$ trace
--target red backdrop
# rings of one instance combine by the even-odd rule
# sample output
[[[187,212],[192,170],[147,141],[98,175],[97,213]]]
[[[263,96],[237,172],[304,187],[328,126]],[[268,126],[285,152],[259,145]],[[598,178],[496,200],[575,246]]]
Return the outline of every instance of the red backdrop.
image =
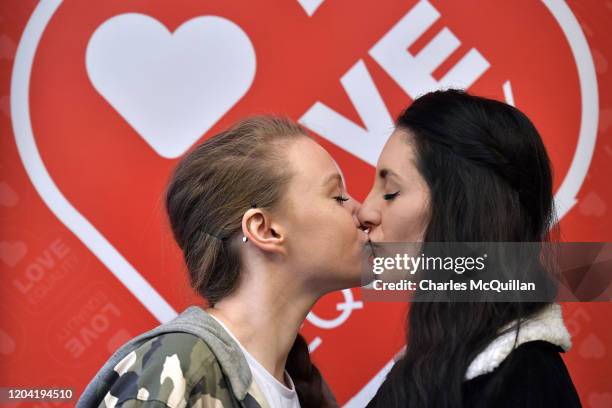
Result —
[[[565,241],[611,241],[612,77],[610,73],[612,0],[540,1],[421,0],[356,2],[331,0],[239,1],[152,0],[60,1],[3,0],[0,4],[0,221],[0,263],[2,278],[0,298],[0,386],[69,386],[79,393],[111,352],[128,339],[168,319],[194,301],[178,251],[168,231],[160,196],[177,157],[193,145],[248,114],[280,112],[308,126],[343,168],[351,195],[363,200],[373,181],[373,164],[389,132],[392,119],[419,94],[437,87],[455,86],[512,103],[529,115],[542,134],[555,167],[555,192]],[[342,404],[360,407],[380,381],[385,366],[402,347],[406,303],[362,303],[358,288],[328,295],[318,303],[303,327],[314,357]],[[610,303],[564,303],[565,321],[573,336],[573,348],[564,358],[585,406],[612,407],[612,336]]]

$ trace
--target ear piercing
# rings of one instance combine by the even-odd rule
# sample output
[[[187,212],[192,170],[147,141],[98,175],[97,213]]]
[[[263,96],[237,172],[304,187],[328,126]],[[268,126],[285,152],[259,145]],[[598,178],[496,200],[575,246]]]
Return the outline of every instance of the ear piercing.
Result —
[[[248,237],[247,236],[243,236],[242,238],[242,242],[245,243],[248,241]],[[251,208],[257,208],[257,204],[253,202],[252,204],[251,202]]]

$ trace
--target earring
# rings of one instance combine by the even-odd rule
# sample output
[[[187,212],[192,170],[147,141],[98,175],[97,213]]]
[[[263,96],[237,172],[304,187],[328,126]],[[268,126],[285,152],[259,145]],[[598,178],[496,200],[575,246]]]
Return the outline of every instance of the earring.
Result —
[[[249,240],[248,239],[247,236],[243,236],[242,238],[242,242],[245,243]]]

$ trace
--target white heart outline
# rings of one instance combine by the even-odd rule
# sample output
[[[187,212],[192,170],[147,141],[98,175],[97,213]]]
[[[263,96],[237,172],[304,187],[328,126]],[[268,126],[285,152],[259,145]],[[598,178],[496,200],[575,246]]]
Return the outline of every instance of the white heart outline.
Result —
[[[11,113],[13,129],[18,152],[28,175],[38,193],[54,215],[85,244],[130,292],[161,322],[166,322],[178,314],[96,229],[70,204],[57,187],[48,173],[38,151],[31,126],[29,111],[29,83],[34,55],[45,28],[63,0],[40,0],[25,27],[16,52],[11,81]],[[599,111],[597,83],[593,61],[587,41],[575,17],[567,5],[560,0],[542,0],[558,22],[568,41],[577,65],[581,92],[582,116],[578,144],[568,175],[573,175],[570,181],[562,183],[562,187],[579,189],[586,176],[595,144]],[[393,365],[389,363],[343,407],[357,407],[359,403],[369,400],[384,378],[383,371]],[[583,159],[588,156],[587,164],[577,163],[577,157]],[[578,184],[569,186],[569,182],[574,183],[579,180]]]

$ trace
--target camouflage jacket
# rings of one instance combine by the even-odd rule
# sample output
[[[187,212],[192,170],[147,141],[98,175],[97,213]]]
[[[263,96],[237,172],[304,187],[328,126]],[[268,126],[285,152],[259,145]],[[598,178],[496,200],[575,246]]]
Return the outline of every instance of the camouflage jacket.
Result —
[[[269,408],[264,396],[253,379],[247,361],[239,347],[217,321],[197,306],[191,306],[173,320],[131,340],[114,353],[86,388],[77,404],[77,408],[89,408],[93,407],[116,408],[150,407],[169,408],[196,407],[203,408],[214,407]]]

